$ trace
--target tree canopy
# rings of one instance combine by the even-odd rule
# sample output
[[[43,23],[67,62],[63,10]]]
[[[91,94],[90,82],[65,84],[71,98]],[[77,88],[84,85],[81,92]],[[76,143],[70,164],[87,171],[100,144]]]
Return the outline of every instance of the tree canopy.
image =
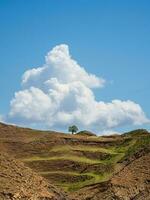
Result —
[[[77,132],[78,131],[78,127],[75,125],[71,125],[73,126],[69,126],[68,131],[72,133],[73,134]]]

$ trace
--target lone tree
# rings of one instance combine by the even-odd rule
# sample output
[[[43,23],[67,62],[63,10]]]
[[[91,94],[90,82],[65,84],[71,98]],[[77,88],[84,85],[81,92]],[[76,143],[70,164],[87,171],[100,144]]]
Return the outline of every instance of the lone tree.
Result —
[[[69,126],[68,131],[71,132],[72,132],[72,134],[76,133],[78,131],[78,127],[75,125],[71,125],[73,126]]]

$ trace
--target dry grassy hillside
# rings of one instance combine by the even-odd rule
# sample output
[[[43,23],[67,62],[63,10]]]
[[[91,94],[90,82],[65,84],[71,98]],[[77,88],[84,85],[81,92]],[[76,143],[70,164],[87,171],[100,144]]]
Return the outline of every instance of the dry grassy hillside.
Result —
[[[42,176],[55,185],[65,191],[69,199],[94,200],[104,199],[116,199],[125,200],[137,198],[142,199],[141,197],[136,197],[142,193],[146,195],[145,199],[149,199],[149,171],[147,166],[149,166],[149,160],[144,157],[149,158],[150,146],[150,134],[145,130],[139,130],[118,136],[117,135],[105,137],[90,136],[83,134],[72,135],[48,131],[39,131],[30,129],[26,129],[13,126],[9,126],[4,124],[0,124],[0,150],[14,156],[18,160],[22,162],[27,166]],[[148,174],[148,176],[143,176],[143,180],[135,178],[135,174],[140,177],[142,173]],[[136,165],[138,166],[131,171],[132,166]],[[143,170],[144,171],[140,171],[140,162]],[[128,186],[130,182],[131,190],[129,191]],[[131,180],[128,181],[128,179],[132,173]],[[126,180],[123,179],[126,174]]]

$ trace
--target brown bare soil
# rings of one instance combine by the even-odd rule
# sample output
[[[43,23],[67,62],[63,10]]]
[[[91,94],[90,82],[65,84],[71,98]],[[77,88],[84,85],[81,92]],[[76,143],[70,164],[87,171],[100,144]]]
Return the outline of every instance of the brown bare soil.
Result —
[[[150,198],[150,153],[146,153],[148,154],[142,156],[139,158],[134,160],[122,170],[112,178],[111,182],[114,193],[121,199],[125,196],[127,200],[134,199],[142,199],[140,198],[146,199]],[[145,198],[142,197],[144,194]]]
[[[75,175],[69,174],[65,173],[67,174],[55,173],[56,172],[52,173],[44,174],[43,176],[50,180],[56,182],[56,184],[58,180],[59,181],[62,183],[72,183],[81,182],[87,180],[89,180],[93,178],[92,176],[84,175]]]
[[[8,125],[0,123],[0,200],[28,200],[86,200],[150,200],[150,134],[145,130],[138,130],[120,135],[105,136],[101,137],[84,135],[80,134],[74,135],[51,131],[42,131]]]
[[[3,200],[17,200],[21,199],[26,200],[46,200],[44,199],[51,200],[64,200],[66,199],[60,190],[57,189],[41,177],[36,174],[30,169],[24,166],[24,164],[19,161],[16,160],[9,155],[8,155],[4,153],[0,153],[0,199]]]
[[[71,171],[80,173],[87,172],[95,171],[97,173],[103,173],[112,171],[112,167],[111,165],[107,165],[100,163],[102,164],[90,164],[79,162],[72,161],[68,160],[49,160],[43,160],[39,161],[39,160],[37,161],[27,162],[26,165],[38,172],[47,171],[59,171],[61,170],[65,172]]]

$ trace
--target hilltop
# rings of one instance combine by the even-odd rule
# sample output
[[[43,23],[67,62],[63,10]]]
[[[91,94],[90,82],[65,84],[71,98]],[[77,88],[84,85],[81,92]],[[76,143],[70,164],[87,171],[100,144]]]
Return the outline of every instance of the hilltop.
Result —
[[[24,173],[24,177],[31,173],[38,177],[43,177],[42,180],[51,185],[51,192],[54,189],[61,195],[57,199],[82,200],[97,200],[104,199],[108,200],[115,199],[121,200],[140,199],[150,199],[150,173],[149,169],[150,161],[150,136],[149,132],[143,129],[134,131],[120,135],[104,136],[97,136],[88,132],[74,135],[51,131],[42,131],[18,127],[0,123],[0,151],[6,153],[11,157],[13,157],[14,162],[19,162],[17,169],[22,167],[26,169]],[[2,176],[1,175],[0,180],[1,182]]]

